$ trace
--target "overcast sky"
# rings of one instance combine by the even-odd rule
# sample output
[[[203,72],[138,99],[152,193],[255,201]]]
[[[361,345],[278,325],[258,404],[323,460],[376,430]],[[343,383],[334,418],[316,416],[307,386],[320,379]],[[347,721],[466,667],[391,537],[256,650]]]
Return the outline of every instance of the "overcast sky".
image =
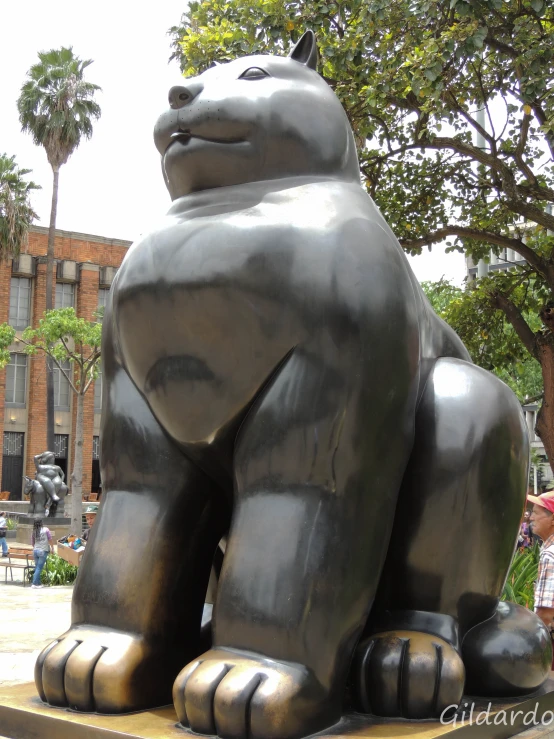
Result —
[[[25,0],[18,2],[0,1],[0,27],[3,33],[0,48],[0,151],[15,156],[19,166],[33,170],[32,179],[44,188],[33,197],[33,205],[40,218],[38,225],[49,226],[52,174],[43,149],[33,145],[31,137],[20,132],[16,101],[28,70],[37,60],[38,51],[70,45],[79,57],[95,61],[86,71],[86,79],[103,87],[97,98],[102,110],[102,117],[95,123],[92,140],[83,142],[61,171],[57,223],[60,229],[123,239],[134,240],[168,209],[170,202],[161,174],[159,157],[152,140],[152,130],[157,117],[167,106],[167,90],[181,79],[177,61],[168,63],[171,52],[167,30],[178,23],[186,5],[186,0],[157,0],[141,3],[124,0],[97,0],[88,4],[67,0]],[[463,258],[458,255],[441,256],[441,247],[433,247],[433,251],[410,261],[419,279],[439,279],[443,274],[460,283],[465,274]]]

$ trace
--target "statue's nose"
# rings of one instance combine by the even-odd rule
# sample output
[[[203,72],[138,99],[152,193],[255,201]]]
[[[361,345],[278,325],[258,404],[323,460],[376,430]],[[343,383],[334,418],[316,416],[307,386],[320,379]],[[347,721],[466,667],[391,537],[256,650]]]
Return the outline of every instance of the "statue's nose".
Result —
[[[186,86],[175,86],[171,88],[168,95],[170,108],[175,109],[179,109],[191,103],[203,89],[203,85],[199,82],[192,81]]]

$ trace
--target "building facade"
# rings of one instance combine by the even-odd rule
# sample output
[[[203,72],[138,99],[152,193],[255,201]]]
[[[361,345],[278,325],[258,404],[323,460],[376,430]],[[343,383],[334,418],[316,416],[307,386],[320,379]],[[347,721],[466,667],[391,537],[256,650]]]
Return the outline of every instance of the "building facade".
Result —
[[[3,454],[0,460],[1,490],[10,493],[10,500],[22,500],[23,475],[34,477],[35,471],[33,456],[47,449],[46,414],[46,361],[43,355],[27,356],[17,338],[28,325],[36,326],[45,309],[47,228],[32,227],[29,233],[28,245],[18,258],[0,264],[0,323],[9,323],[17,332],[15,341],[10,348],[10,363],[0,374],[0,403],[3,411],[0,415],[4,419]],[[55,242],[55,308],[74,307],[78,316],[90,320],[99,320],[95,313],[104,306],[111,284],[131,242],[57,230]],[[72,468],[76,413],[74,394],[63,374],[54,368],[55,448],[56,459],[68,478]],[[83,492],[97,492],[100,484],[99,463],[99,438],[102,392],[102,375],[84,396]]]

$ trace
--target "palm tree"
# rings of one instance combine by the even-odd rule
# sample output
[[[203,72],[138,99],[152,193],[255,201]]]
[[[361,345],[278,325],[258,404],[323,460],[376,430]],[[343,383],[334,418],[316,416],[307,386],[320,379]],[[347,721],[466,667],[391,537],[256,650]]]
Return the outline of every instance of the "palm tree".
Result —
[[[21,247],[26,240],[28,229],[32,222],[37,216],[30,204],[30,197],[32,190],[41,188],[33,182],[24,179],[32,170],[18,168],[14,156],[9,157],[5,154],[0,154],[0,261],[18,255]]]
[[[94,101],[94,95],[100,88],[84,79],[84,72],[93,60],[82,60],[74,55],[72,48],[62,48],[39,53],[39,62],[30,68],[17,103],[22,130],[31,134],[35,144],[44,147],[53,172],[53,189],[47,253],[46,290],[46,311],[53,308],[53,278],[54,250],[59,174],[60,167],[66,163],[83,138],[90,139],[93,129],[92,121],[99,118],[101,113],[99,105]],[[52,362],[48,359],[47,384],[47,436],[49,449],[54,450],[54,407]]]

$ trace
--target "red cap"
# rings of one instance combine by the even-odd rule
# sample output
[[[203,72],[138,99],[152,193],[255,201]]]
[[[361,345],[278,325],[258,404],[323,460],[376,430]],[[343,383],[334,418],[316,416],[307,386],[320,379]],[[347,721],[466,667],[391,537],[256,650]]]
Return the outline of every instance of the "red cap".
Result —
[[[540,506],[552,513],[554,513],[554,492],[549,492],[539,496],[528,495],[527,500],[533,504]]]

